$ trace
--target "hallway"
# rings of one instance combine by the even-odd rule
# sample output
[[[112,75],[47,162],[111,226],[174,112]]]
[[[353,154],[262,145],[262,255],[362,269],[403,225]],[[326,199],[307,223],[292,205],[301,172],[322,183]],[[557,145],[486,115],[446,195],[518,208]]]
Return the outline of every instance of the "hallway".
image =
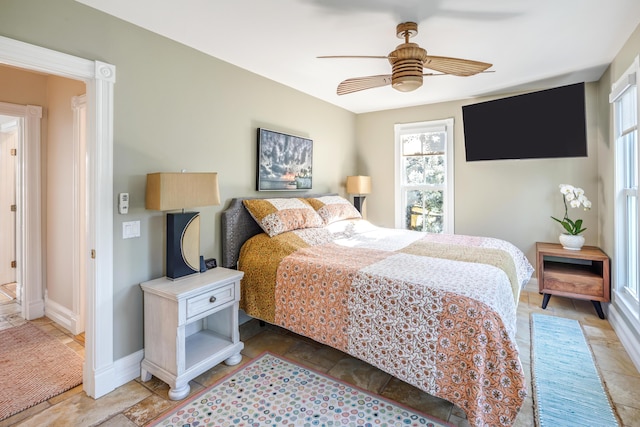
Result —
[[[84,333],[78,335],[74,335],[46,317],[41,317],[30,322],[51,335],[56,337],[62,342],[84,358],[84,341],[85,337]],[[5,303],[0,303],[0,330],[22,325],[27,322],[21,315],[21,306],[15,302]]]

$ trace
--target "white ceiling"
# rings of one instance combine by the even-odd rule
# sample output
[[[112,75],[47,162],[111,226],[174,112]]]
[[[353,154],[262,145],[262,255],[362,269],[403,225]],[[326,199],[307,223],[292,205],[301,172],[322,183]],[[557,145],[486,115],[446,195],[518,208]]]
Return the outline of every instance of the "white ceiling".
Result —
[[[472,97],[551,87],[598,79],[640,22],[640,0],[301,0],[76,0],[82,3],[194,48],[235,65],[356,113],[366,112],[447,101]],[[411,41],[426,49],[430,55],[455,57],[492,63],[495,72],[468,77],[443,76],[426,77],[422,87],[411,93],[398,92],[388,86],[340,96],[336,94],[337,85],[346,78],[391,73],[391,65],[384,59],[317,59],[322,55],[386,55],[402,42],[396,35],[396,24],[411,21],[419,23],[419,33]]]

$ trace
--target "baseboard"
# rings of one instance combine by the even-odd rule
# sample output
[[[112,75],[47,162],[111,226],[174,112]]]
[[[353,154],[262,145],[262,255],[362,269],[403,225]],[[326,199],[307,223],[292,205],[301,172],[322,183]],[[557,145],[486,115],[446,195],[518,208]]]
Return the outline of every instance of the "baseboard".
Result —
[[[40,300],[25,302],[28,306],[26,309],[26,314],[25,316],[26,320],[33,320],[45,316],[45,305],[43,299],[38,299]]]
[[[140,377],[141,372],[141,368],[140,364],[144,357],[144,350],[140,350],[136,352],[115,361],[114,362],[114,369],[115,373],[114,378],[114,385],[116,388],[127,383],[128,382]]]
[[[144,355],[144,350],[136,352],[117,360],[107,368],[98,373],[94,373],[88,375],[86,363],[83,369],[84,371],[85,392],[91,389],[95,390],[94,395],[89,395],[96,399],[101,397],[109,393],[119,387],[139,377],[141,372],[140,365]]]
[[[77,331],[78,324],[77,317],[73,312],[60,304],[47,298],[45,300],[44,313],[47,317],[66,329],[70,332],[76,335],[83,331]]]
[[[83,368],[83,389],[87,395],[95,399],[97,399],[109,393],[115,389],[114,382],[115,377],[114,373],[115,369],[113,363],[99,370],[92,370],[89,366],[89,361],[85,359],[85,362]]]
[[[614,330],[635,366],[639,373],[640,371],[640,340],[638,336],[629,326],[624,317],[614,304],[609,304],[608,317],[609,322]]]

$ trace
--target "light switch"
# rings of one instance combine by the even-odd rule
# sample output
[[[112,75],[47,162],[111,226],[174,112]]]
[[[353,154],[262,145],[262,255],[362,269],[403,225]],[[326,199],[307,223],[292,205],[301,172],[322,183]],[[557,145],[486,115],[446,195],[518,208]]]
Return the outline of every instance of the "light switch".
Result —
[[[133,238],[136,237],[140,237],[140,221],[131,221],[127,222],[122,222],[122,235],[123,239]]]
[[[128,213],[129,201],[129,194],[127,193],[120,193],[118,197],[118,209],[120,214],[126,214]]]

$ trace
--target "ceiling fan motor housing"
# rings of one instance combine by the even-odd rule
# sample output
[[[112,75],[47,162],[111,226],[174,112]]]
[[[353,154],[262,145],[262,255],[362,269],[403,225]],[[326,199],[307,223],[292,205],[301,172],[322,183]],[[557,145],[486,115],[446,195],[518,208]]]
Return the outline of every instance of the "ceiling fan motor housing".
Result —
[[[388,55],[392,68],[392,87],[397,90],[404,92],[412,91],[422,86],[423,82],[423,65],[427,57],[427,51],[414,43],[405,43],[400,45],[392,52]]]

